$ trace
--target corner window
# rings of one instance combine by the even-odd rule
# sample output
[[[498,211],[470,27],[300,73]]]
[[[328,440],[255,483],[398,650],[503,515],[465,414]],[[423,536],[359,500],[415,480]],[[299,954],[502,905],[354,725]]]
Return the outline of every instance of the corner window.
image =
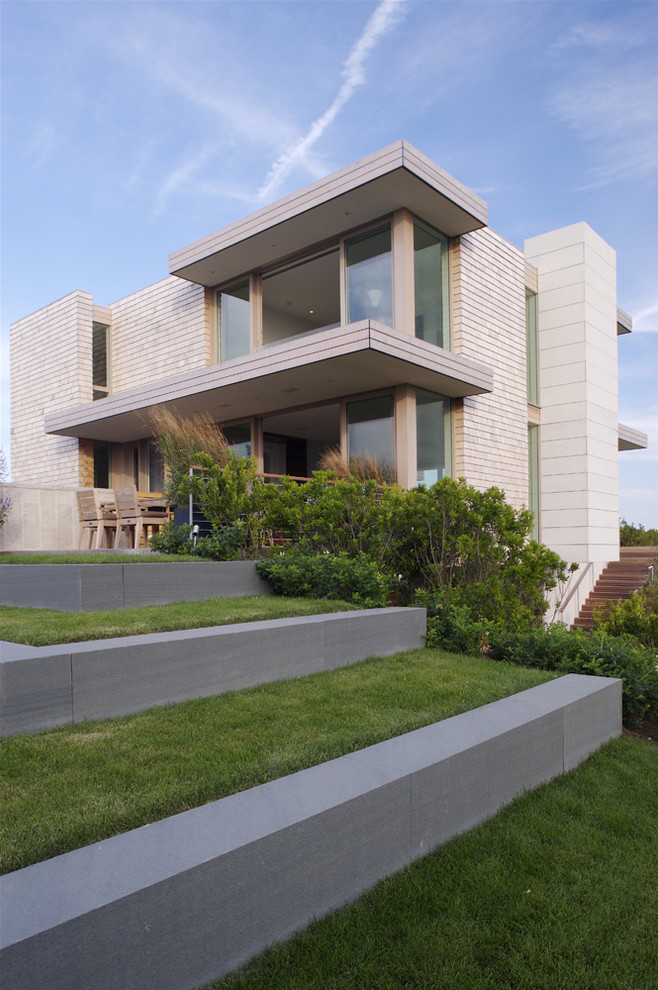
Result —
[[[537,337],[537,322],[536,318],[537,298],[533,292],[526,290],[526,345],[527,367],[527,401],[537,406],[538,402]]]
[[[417,483],[430,486],[451,473],[451,404],[449,398],[417,388],[416,394],[417,462]]]
[[[415,315],[415,336],[447,350],[450,346],[449,333],[449,288],[448,265],[448,239],[417,219],[414,223],[414,273]]]
[[[92,325],[92,383],[93,389],[92,394],[93,400],[105,398],[109,393],[109,326],[95,322]]]
[[[388,326],[393,326],[391,234],[390,224],[346,241],[345,247],[347,320],[347,324],[370,318]]]
[[[218,326],[218,353],[220,361],[226,361],[250,353],[251,349],[251,330],[249,288],[249,282],[245,281],[217,292]]]

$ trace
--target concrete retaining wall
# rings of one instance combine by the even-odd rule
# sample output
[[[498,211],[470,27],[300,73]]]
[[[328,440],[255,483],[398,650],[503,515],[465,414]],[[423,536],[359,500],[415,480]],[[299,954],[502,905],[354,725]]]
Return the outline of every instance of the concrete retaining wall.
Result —
[[[88,719],[99,719],[136,712],[152,707],[334,668],[373,656],[384,656],[424,646],[426,615],[425,609],[386,608],[264,621],[36,648],[0,642],[0,736],[31,732]]]
[[[23,607],[37,607],[68,611],[129,608],[143,605],[202,600],[214,597],[230,598],[251,595],[268,595],[272,593],[270,584],[258,576],[254,561],[231,561],[173,562],[169,563],[89,564],[0,564],[0,604]]]
[[[156,990],[198,987],[236,968],[274,941],[284,940],[310,920],[348,902],[381,879],[490,816],[516,796],[575,766],[606,740],[621,733],[621,682],[604,678],[569,675],[501,701],[281,779],[0,878],[3,912],[0,963],[4,985],[15,990],[68,990],[72,987],[92,987],[96,990]]]

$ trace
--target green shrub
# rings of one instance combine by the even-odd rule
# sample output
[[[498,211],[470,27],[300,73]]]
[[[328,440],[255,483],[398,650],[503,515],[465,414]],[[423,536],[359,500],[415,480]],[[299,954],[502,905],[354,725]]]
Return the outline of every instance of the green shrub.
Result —
[[[426,643],[428,647],[445,649],[450,652],[469,653],[478,653],[484,651],[488,638],[487,624],[474,618],[471,610],[468,605],[451,600],[450,593],[418,592],[413,604],[427,609],[427,626]]]
[[[190,536],[191,528],[187,523],[176,527],[173,521],[165,524],[158,533],[153,536],[150,542],[151,550],[159,553],[178,554],[222,561],[238,559],[241,555],[241,547],[246,543],[245,524],[241,519],[232,524],[223,526],[213,526],[210,534],[193,541]]]
[[[339,599],[366,607],[383,607],[387,605],[393,586],[391,577],[380,572],[376,565],[364,557],[351,558],[344,552],[332,555],[327,554],[315,555],[292,549],[280,555],[257,563],[258,573],[272,584],[275,594],[290,597],[301,597]]]
[[[296,544],[319,553],[344,554],[355,558],[366,556],[384,570],[392,569],[394,546],[394,512],[401,494],[398,488],[382,487],[374,480],[338,479],[328,471],[315,471],[308,482],[298,483],[289,478],[283,478],[275,497],[268,501],[263,522],[268,529],[282,532]]]
[[[509,633],[498,626],[489,631],[487,653],[492,659],[564,673],[581,673],[620,678],[623,683],[623,716],[625,724],[636,725],[646,718],[653,717],[658,705],[658,659],[653,651],[639,645],[628,637],[613,636],[602,632],[588,633],[582,630],[568,630],[564,625],[555,625],[547,629],[534,629],[515,634]]]
[[[537,542],[528,540],[533,515],[526,510],[516,511],[504,501],[504,493],[495,487],[482,492],[459,480],[446,478],[427,489],[423,485],[404,494],[395,507],[396,552],[400,570],[408,588],[434,591],[450,590],[452,604],[467,605],[474,620],[489,622],[501,616],[516,629],[532,622],[539,625],[547,607],[545,592],[567,577],[567,566],[557,554]]]
[[[633,593],[629,599],[619,601],[604,608],[596,607],[594,611],[595,627],[601,631],[615,636],[628,635],[646,647],[658,648],[658,580],[647,583],[641,591]]]
[[[191,527],[187,524],[176,526],[173,520],[164,524],[157,533],[153,534],[149,544],[151,551],[168,554],[190,554],[194,550],[190,537]]]

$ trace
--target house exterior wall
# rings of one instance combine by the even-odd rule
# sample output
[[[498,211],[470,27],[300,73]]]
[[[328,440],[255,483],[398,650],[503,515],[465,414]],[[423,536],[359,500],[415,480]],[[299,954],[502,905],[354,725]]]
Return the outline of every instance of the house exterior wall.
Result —
[[[487,227],[465,235],[451,245],[451,334],[452,350],[490,366],[494,372],[494,391],[490,394],[467,397],[455,403],[453,421],[453,476],[466,478],[468,483],[483,490],[494,485],[504,490],[507,501],[517,509],[528,505],[528,466],[525,301],[525,260],[518,249]]]
[[[616,260],[614,250],[584,222],[525,241],[526,258],[538,269],[538,343],[541,416],[540,437],[540,466],[541,484],[540,507],[542,540],[567,560],[577,562],[614,560],[619,557],[617,438],[617,349]]]
[[[195,367],[203,367],[211,362],[211,342],[206,309],[204,288],[171,275],[163,280],[113,303],[109,308],[112,315],[111,340],[111,391],[115,393],[163,379]]]
[[[92,400],[92,335],[93,307],[91,294],[78,290],[14,324],[10,334],[11,397],[12,419],[12,478],[23,485],[42,484],[76,488],[87,481],[80,474],[77,439],[46,434],[44,430],[44,414]]]

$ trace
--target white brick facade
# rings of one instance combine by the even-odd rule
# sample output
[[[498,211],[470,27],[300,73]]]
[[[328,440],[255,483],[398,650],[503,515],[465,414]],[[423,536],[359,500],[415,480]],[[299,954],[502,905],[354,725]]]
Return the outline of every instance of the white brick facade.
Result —
[[[111,372],[112,392],[118,392],[163,379],[184,371],[210,363],[210,340],[206,327],[205,290],[200,286],[172,276],[114,303],[109,307],[112,314],[112,353]]]
[[[93,308],[91,294],[81,291],[76,291],[12,325],[10,339],[12,433],[11,449],[13,478],[23,484],[40,484],[78,487],[80,483],[79,472],[78,441],[72,438],[49,435],[44,432],[44,414],[76,404],[88,402],[92,400],[92,336]]]
[[[466,397],[454,413],[454,430],[453,473],[479,489],[485,489],[495,485],[505,491],[507,501],[517,508],[528,505],[527,397],[526,370],[525,287],[525,262],[521,251],[487,228],[463,236],[452,248],[452,350],[485,363],[494,370],[494,391],[489,394]]]

